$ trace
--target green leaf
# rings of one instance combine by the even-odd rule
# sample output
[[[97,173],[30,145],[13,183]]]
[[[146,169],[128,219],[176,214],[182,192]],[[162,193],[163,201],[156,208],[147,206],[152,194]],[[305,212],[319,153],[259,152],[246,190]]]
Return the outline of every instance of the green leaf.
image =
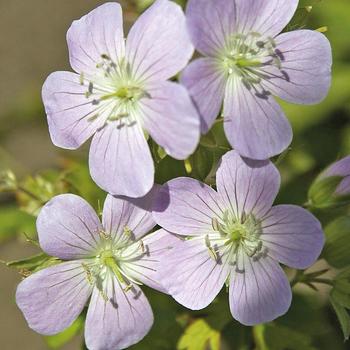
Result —
[[[58,334],[51,336],[47,336],[46,335],[45,340],[50,349],[60,349],[61,347],[67,343],[76,335],[82,330],[84,323],[84,318],[83,316],[79,316],[73,324],[68,328],[62,332]]]
[[[207,177],[212,169],[214,160],[214,156],[213,152],[205,148],[206,147],[199,146],[196,152],[190,157],[192,168],[192,173],[193,177],[202,181],[204,181]]]
[[[331,266],[338,268],[342,268],[350,265],[350,253],[349,255],[350,248],[350,216],[344,216],[335,220],[326,226],[325,230],[326,238],[326,242],[325,247],[323,252],[323,256]]]
[[[330,300],[334,310],[336,314],[340,324],[344,337],[345,340],[348,340],[350,335],[350,318],[349,314],[345,308],[341,305],[331,296],[330,295]]]
[[[165,158],[160,161],[156,168],[155,182],[159,184],[163,184],[173,178],[184,176],[187,176],[186,170],[183,161],[179,161],[174,159],[169,156],[166,156]]]
[[[317,350],[312,344],[312,339],[308,335],[280,325],[267,324],[264,331],[265,349],[268,350]]]
[[[9,267],[15,268],[21,272],[25,275],[28,275],[34,272],[38,271],[42,269],[59,263],[61,261],[58,259],[50,256],[44,253],[40,253],[38,254],[28,258],[8,262],[5,264]]]
[[[205,350],[209,349],[214,350],[220,350],[221,338],[220,332],[211,328],[208,324],[204,319],[197,319],[186,328],[185,332],[182,337],[181,337],[177,346],[177,350]]]
[[[332,290],[330,294],[333,299],[334,300],[340,305],[345,308],[350,309],[350,289],[348,293],[348,294],[341,291],[336,288],[336,285]]]

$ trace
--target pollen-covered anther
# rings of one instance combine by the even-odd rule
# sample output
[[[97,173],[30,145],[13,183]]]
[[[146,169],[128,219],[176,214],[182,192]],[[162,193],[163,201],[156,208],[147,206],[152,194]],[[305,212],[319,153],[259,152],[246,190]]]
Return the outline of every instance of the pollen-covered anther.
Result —
[[[86,278],[90,285],[94,285],[95,283],[95,279],[92,272],[90,268],[86,263],[83,263],[81,264],[83,268],[86,275]]]

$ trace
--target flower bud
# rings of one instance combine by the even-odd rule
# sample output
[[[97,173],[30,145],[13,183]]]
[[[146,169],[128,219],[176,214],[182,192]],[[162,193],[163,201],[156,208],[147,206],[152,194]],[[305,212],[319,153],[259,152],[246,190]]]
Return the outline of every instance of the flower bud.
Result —
[[[350,203],[350,156],[349,156],[334,163],[330,166],[318,176],[311,186],[308,194],[310,207],[321,208],[321,209],[341,206]]]

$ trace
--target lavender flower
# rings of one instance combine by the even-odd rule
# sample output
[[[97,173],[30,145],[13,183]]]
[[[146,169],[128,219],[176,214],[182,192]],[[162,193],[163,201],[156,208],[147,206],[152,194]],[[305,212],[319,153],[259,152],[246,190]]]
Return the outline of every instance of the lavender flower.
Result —
[[[152,157],[147,142],[148,133],[168,154],[177,159],[184,159],[194,151],[199,139],[199,117],[186,89],[180,85],[167,80],[185,67],[194,52],[186,28],[185,17],[180,7],[171,1],[157,0],[133,25],[125,41],[123,32],[122,11],[119,3],[107,3],[99,7],[72,24],[67,34],[70,63],[76,73],[64,72],[55,72],[48,77],[43,88],[43,98],[48,118],[49,129],[53,143],[60,147],[68,149],[77,149],[93,135],[89,158],[91,176],[98,185],[109,193],[134,197],[142,197],[152,188],[154,180],[154,169]]]
[[[153,316],[151,308],[139,285],[143,283],[153,288],[164,291],[155,278],[156,269],[161,255],[168,250],[174,237],[161,230],[149,235],[145,236],[155,225],[150,212],[137,207],[129,202],[108,195],[103,208],[102,224],[91,206],[80,197],[70,194],[56,196],[42,208],[37,223],[40,246],[48,254],[66,261],[42,270],[25,279],[19,284],[16,295],[17,303],[31,328],[39,333],[47,335],[59,333],[71,325],[83,310],[91,296],[86,319],[85,336],[87,347],[92,350],[109,350],[123,349],[141,340],[149,331],[153,322]],[[149,197],[139,200],[145,207],[149,206]]]
[[[197,106],[202,118],[201,130],[204,134],[209,130],[220,111],[223,103],[224,126],[227,138],[233,147],[243,156],[255,159],[266,159],[283,151],[292,141],[292,131],[289,123],[279,105],[271,95],[275,95],[289,102],[301,104],[314,104],[320,102],[327,94],[330,84],[331,50],[329,43],[325,36],[319,32],[308,30],[299,30],[278,35],[291,19],[298,5],[298,0],[189,0],[187,8],[188,27],[195,47],[204,57],[194,61],[184,70],[181,81],[189,90]]]
[[[194,179],[180,178],[169,181],[159,192],[155,200],[154,217],[157,223],[167,230],[188,238],[178,242],[170,252],[166,253],[163,257],[167,264],[162,264],[159,270],[159,277],[167,291],[181,304],[191,309],[201,309],[209,305],[226,283],[229,287],[230,310],[234,318],[246,325],[251,325],[270,321],[283,314],[288,310],[291,302],[291,290],[288,280],[278,262],[294,268],[303,269],[313,264],[318,257],[324,244],[324,237],[319,221],[307,211],[300,207],[291,205],[280,205],[271,207],[280,185],[280,176],[274,165],[269,161],[253,161],[243,160],[236,151],[231,151],[224,156],[217,173],[217,192],[210,187]]]

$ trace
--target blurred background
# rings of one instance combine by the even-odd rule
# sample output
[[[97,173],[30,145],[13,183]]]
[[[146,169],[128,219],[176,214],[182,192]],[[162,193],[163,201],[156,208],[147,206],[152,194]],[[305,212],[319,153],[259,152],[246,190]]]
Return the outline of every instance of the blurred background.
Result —
[[[11,170],[16,177],[16,182],[10,172],[8,182],[15,181],[16,190],[11,191],[11,182],[0,195],[0,260],[5,261],[20,259],[40,252],[34,244],[27,241],[35,238],[35,216],[41,205],[55,194],[68,191],[83,194],[96,208],[98,199],[104,199],[104,194],[91,182],[86,166],[88,145],[77,151],[67,153],[53,146],[48,133],[46,120],[41,99],[41,86],[48,75],[55,70],[69,70],[68,55],[65,38],[66,32],[72,22],[105,1],[94,0],[0,0],[0,171]],[[294,106],[283,103],[283,107],[293,125],[294,139],[290,149],[277,164],[282,173],[283,184],[278,202],[302,204],[307,200],[307,192],[311,182],[320,171],[332,162],[350,153],[350,0],[332,0],[314,1],[300,1],[300,8],[289,30],[304,26],[311,29],[328,28],[325,34],[332,43],[334,58],[333,83],[328,99],[316,106]],[[343,343],[343,336],[335,316],[326,303],[327,288],[317,294],[309,289],[299,291],[305,296],[295,297],[291,312],[280,320],[279,338],[292,337],[287,331],[288,327],[293,328],[297,348],[290,345],[272,346],[265,349],[350,349],[348,343]],[[80,324],[70,333],[76,335],[66,344],[71,335],[53,339],[40,337],[29,329],[15,303],[15,288],[22,277],[17,270],[0,263],[0,329],[1,349],[8,350],[22,349],[31,350],[43,350],[52,348],[81,349]],[[148,292],[159,320],[152,332],[136,349],[174,349],[191,315],[161,295]],[[222,347],[228,349],[249,349],[254,348],[250,335],[251,330],[231,322],[223,331],[225,338]],[[150,1],[121,1],[127,28]],[[167,159],[160,165],[159,182],[176,175],[169,172],[175,163]],[[225,318],[229,307],[224,303],[223,309],[217,305],[216,317]],[[212,165],[209,160],[200,170],[208,175]],[[330,219],[327,213],[322,213],[320,219],[326,224]],[[279,344],[278,335],[271,333],[275,345]],[[179,173],[185,171],[183,164],[177,164]],[[203,347],[193,347],[188,349],[210,349],[210,344]],[[305,10],[305,6],[313,6],[311,13]],[[173,340],[163,340],[168,335]]]

